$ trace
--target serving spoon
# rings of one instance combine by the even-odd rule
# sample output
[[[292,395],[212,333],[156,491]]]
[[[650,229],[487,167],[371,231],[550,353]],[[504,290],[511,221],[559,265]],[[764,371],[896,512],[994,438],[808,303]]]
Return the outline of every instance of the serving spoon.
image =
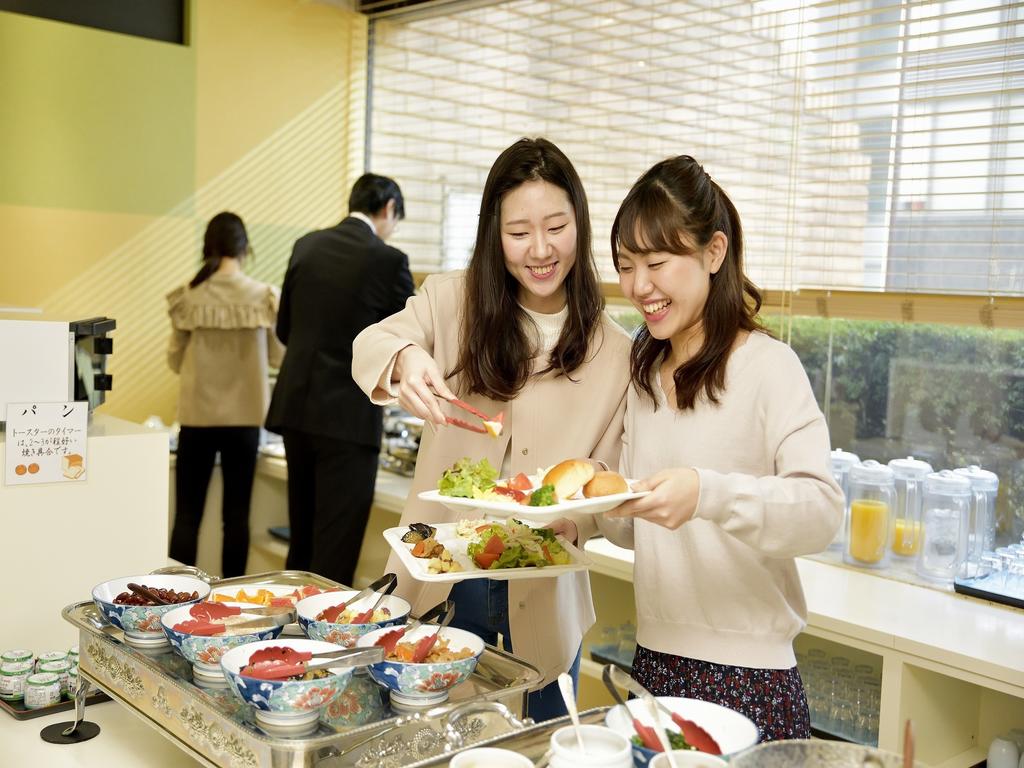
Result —
[[[568,673],[561,673],[558,677],[558,681],[560,690],[568,712],[572,721],[581,758],[586,756],[586,750],[582,736],[580,720],[576,704],[574,686],[572,678]]]
[[[677,764],[666,730],[660,726],[660,721],[658,704],[653,695],[647,693],[642,698],[648,709],[654,723],[653,729],[660,743],[669,763],[670,768],[679,768],[678,763]]]

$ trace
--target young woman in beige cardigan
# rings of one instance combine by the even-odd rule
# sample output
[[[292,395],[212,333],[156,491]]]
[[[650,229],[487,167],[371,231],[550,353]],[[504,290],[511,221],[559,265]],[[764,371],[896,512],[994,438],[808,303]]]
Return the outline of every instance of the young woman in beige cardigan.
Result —
[[[655,694],[706,699],[744,713],[760,728],[762,740],[810,737],[807,705],[791,642],[806,623],[806,608],[794,557],[826,549],[841,521],[843,501],[830,469],[828,430],[801,363],[792,350],[763,331],[757,321],[761,295],[743,273],[741,220],[728,197],[692,157],[682,156],[659,162],[639,179],[625,199],[612,226],[613,257],[624,294],[644,316],[646,326],[634,339],[621,469],[627,477],[646,478],[632,488],[651,492],[612,511],[599,525],[612,542],[635,549],[634,583],[638,616],[637,649],[632,676]]]
[[[588,204],[575,168],[556,146],[543,139],[522,139],[507,149],[495,161],[484,186],[475,248],[467,271],[430,276],[403,311],[365,330],[353,343],[353,377],[376,404],[395,402],[436,426],[423,432],[413,485],[401,522],[451,522],[465,516],[416,498],[419,492],[435,488],[442,472],[460,458],[487,459],[506,476],[533,472],[568,458],[589,457],[617,464],[628,374],[629,338],[605,313],[592,253]],[[595,620],[588,575],[583,573],[509,581],[477,579],[460,582],[451,592],[457,604],[454,624],[475,632],[493,645],[501,633],[506,647],[541,670],[546,687],[530,695],[529,714],[539,721],[566,713],[554,679],[568,669],[577,674],[582,636]],[[446,400],[456,395],[487,413],[505,412],[505,429],[498,439],[445,425]],[[387,570],[400,572],[399,592],[414,603],[414,614],[445,598],[451,587],[414,581],[392,556]]]

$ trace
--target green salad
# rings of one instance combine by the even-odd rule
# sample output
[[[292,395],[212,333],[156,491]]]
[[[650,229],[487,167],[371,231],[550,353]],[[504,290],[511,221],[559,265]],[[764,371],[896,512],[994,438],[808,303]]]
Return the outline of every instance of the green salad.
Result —
[[[470,458],[462,458],[457,461],[453,467],[445,470],[438,483],[438,490],[441,495],[468,498],[477,498],[479,494],[493,488],[499,472],[485,459],[475,463]]]
[[[550,528],[532,528],[511,517],[506,523],[495,523],[477,529],[477,538],[467,545],[467,554],[480,568],[491,569],[529,567],[544,567],[552,565],[567,565],[571,563],[570,556]]]
[[[681,732],[670,729],[666,729],[668,740],[672,750],[695,750],[695,748],[688,743]],[[645,746],[640,736],[634,734],[631,738],[632,743],[636,746],[641,747]]]

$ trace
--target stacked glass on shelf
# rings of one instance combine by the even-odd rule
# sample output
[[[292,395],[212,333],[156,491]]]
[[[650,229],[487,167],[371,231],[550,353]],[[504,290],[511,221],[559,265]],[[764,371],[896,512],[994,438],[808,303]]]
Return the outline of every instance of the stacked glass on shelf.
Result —
[[[937,472],[927,463],[913,458],[895,459],[885,465],[873,460],[860,462],[855,455],[837,450],[832,453],[833,473],[846,498],[844,523],[837,539],[847,563],[866,568],[886,568],[891,558],[913,561],[918,576],[935,582],[951,584],[955,577],[983,573],[982,557],[993,547],[995,539],[995,500],[999,481],[995,474],[974,466]],[[990,557],[986,562],[990,565],[995,561]]]
[[[632,622],[628,621],[616,627],[612,626],[603,626],[600,641],[591,645],[591,653],[600,656],[602,660],[612,662],[624,668],[631,669],[636,649],[636,627]]]
[[[816,647],[808,649],[806,654],[797,653],[797,661],[806,692],[812,727],[819,731],[844,739],[877,747],[881,685],[879,669],[869,664],[852,664],[848,657],[837,655],[830,656],[825,650]]]

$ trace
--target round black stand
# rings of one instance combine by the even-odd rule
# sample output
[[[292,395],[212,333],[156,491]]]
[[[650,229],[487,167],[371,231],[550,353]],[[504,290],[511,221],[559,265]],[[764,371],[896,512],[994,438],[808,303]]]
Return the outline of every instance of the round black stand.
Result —
[[[81,721],[74,732],[67,736],[62,735],[63,730],[74,724],[74,720],[50,725],[40,730],[40,736],[45,742],[56,744],[72,744],[90,740],[99,734],[101,729],[97,724],[89,721]]]

